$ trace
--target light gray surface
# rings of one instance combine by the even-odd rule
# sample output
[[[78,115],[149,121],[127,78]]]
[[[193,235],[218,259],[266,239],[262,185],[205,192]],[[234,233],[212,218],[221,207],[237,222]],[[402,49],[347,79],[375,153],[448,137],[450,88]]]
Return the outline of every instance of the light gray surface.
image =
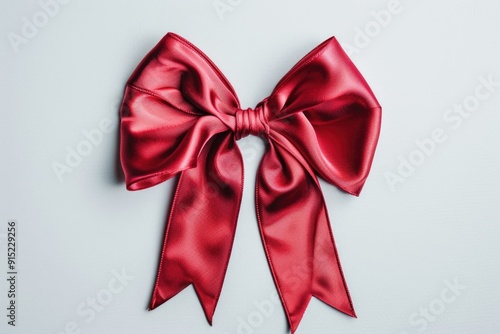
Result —
[[[125,82],[142,57],[170,30],[184,36],[209,55],[234,85],[243,106],[252,107],[266,96],[289,68],[317,44],[334,34],[349,52],[383,106],[383,127],[372,171],[360,198],[354,198],[322,182],[344,271],[359,319],[352,319],[312,299],[297,333],[500,333],[500,269],[497,262],[500,251],[500,157],[499,146],[500,64],[500,3],[494,0],[428,1],[361,1],[340,3],[332,1],[247,1],[243,0],[167,1],[72,1],[59,7],[36,34],[15,48],[11,43],[12,33],[22,36],[23,17],[44,24],[39,3],[33,0],[17,1],[0,0],[1,109],[0,134],[0,265],[0,332],[5,333],[286,333],[286,320],[280,305],[265,315],[254,304],[273,300],[275,289],[262,249],[253,206],[254,175],[265,146],[256,137],[239,141],[245,157],[245,190],[234,247],[213,327],[208,325],[191,286],[152,313],[146,311],[154,281],[173,181],[139,192],[128,192],[117,174],[117,112]],[[5,234],[9,218],[18,221],[18,315],[16,328],[6,325]],[[82,131],[97,128],[104,119],[115,125],[80,163],[58,181],[52,162],[64,163],[68,147],[75,149],[86,139]],[[431,138],[434,131],[442,140],[420,165],[391,188],[386,178],[388,172],[396,173],[401,159],[422,159],[416,142]],[[475,102],[474,93],[484,99],[470,116],[459,121],[456,113],[447,111],[456,104]],[[87,298],[112,296],[112,300],[92,317]],[[391,8],[391,21],[382,26],[371,12]],[[498,85],[491,90],[475,88],[490,77]],[[131,277],[124,285],[112,277],[123,270]],[[219,14],[213,5],[231,6]],[[456,291],[447,287],[455,282],[464,287]],[[372,35],[364,38],[358,30],[366,30]]]

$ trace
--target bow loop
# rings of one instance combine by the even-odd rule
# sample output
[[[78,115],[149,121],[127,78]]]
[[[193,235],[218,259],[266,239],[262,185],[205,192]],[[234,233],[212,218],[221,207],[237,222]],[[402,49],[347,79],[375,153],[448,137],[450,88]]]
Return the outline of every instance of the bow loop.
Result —
[[[278,84],[269,98],[268,103],[275,112],[276,121],[272,122],[273,136],[277,143],[288,150],[295,156],[302,156],[322,178],[349,193],[359,195],[371,167],[380,128],[381,108],[371,89],[363,77],[345,53],[336,39],[332,37],[318,46],[294,66]]]
[[[189,42],[174,34],[167,34],[145,57],[128,80],[121,109],[121,161],[129,190],[137,190],[153,186],[166,180],[186,169],[193,168],[197,165],[199,156],[204,146],[214,135],[231,130],[229,126],[235,110],[239,108],[239,102],[233,89],[227,80],[206,56]]]

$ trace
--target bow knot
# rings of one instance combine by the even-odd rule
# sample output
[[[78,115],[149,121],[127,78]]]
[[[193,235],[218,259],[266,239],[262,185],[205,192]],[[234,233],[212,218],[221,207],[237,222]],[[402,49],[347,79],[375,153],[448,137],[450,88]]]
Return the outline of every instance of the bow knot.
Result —
[[[264,113],[264,109],[260,104],[254,109],[250,108],[244,109],[237,109],[235,115],[236,123],[235,132],[235,139],[238,140],[245,137],[249,135],[261,136],[268,137],[269,133],[269,127],[266,116]]]

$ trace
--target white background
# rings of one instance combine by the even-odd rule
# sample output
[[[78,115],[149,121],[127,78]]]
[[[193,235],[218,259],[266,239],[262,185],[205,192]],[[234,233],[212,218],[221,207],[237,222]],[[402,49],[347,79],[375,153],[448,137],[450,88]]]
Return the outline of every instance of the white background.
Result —
[[[332,34],[338,38],[369,83],[384,110],[381,135],[370,176],[359,199],[341,192],[331,185],[322,183],[343,268],[359,319],[352,319],[313,298],[296,333],[500,333],[500,288],[500,217],[499,86],[466,118],[451,122],[444,119],[454,104],[471,103],[480,77],[500,83],[500,2],[493,0],[402,1],[394,8],[388,0],[345,2],[325,1],[204,0],[190,1],[72,1],[60,7],[37,33],[15,48],[9,40],[13,33],[22,37],[25,16],[30,23],[42,9],[36,0],[0,0],[0,157],[0,333],[71,333],[287,333],[287,323],[280,304],[265,315],[256,306],[276,293],[262,248],[253,206],[255,172],[265,146],[257,137],[239,141],[245,160],[245,190],[233,252],[212,328],[208,325],[192,286],[152,312],[146,311],[154,282],[173,180],[140,192],[127,192],[117,162],[117,136],[118,108],[126,80],[140,60],[169,30],[184,36],[211,57],[235,87],[243,107],[254,107],[301,57]],[[7,326],[6,231],[9,218],[18,222],[18,306],[16,327]],[[53,162],[65,163],[67,147],[75,149],[85,138],[82,131],[97,128],[103,119],[110,119],[115,127],[71,173],[63,174],[61,183],[52,167]],[[87,298],[104,297],[116,270],[133,277],[94,317],[77,313],[78,306],[90,311]],[[447,139],[422,159],[416,141],[429,139],[439,127]],[[397,176],[401,158],[421,162],[412,173],[407,172],[392,188],[385,178],[390,172]],[[373,16],[389,6],[395,11],[383,26]],[[231,10],[219,13],[213,5],[224,2]],[[448,283],[461,285],[458,291],[449,290]],[[371,34],[364,39],[361,31]]]

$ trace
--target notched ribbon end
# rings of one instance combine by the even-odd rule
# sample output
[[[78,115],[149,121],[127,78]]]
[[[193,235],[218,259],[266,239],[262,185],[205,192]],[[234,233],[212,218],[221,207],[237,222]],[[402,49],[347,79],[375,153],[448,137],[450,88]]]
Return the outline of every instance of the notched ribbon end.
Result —
[[[195,283],[193,286],[203,310],[208,323],[211,327],[213,324],[213,316],[214,316],[218,300],[218,297],[212,296],[207,295],[202,293],[203,289],[198,289]]]
[[[148,311],[152,311],[161,305],[165,302],[167,301],[165,300],[161,302],[157,302],[156,296],[154,296],[151,301],[148,307]]]
[[[336,309],[345,314],[353,318],[356,318],[357,320],[357,316],[354,309],[352,308],[346,310],[342,310],[337,308]]]

